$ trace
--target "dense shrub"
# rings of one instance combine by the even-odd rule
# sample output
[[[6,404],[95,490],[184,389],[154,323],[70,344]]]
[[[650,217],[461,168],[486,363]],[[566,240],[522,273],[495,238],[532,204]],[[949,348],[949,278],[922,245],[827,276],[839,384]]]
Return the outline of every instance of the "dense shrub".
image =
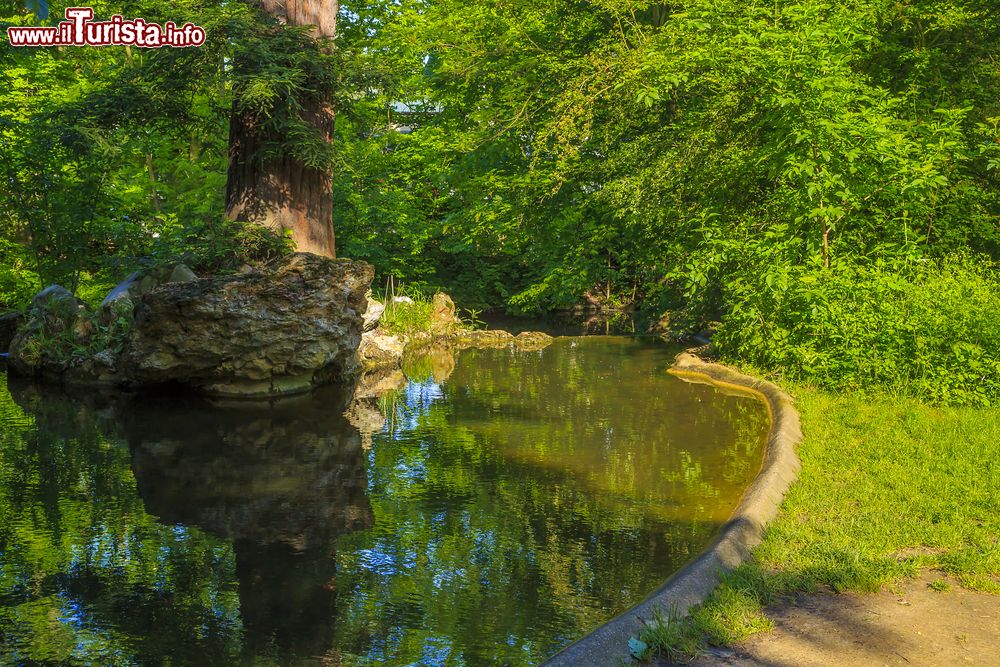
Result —
[[[840,266],[832,269],[797,267],[749,279],[729,288],[729,307],[715,339],[721,354],[728,359],[748,362],[837,389],[881,388],[921,396],[939,403],[997,404],[1000,400],[1000,288],[994,268],[984,261],[963,255],[942,260],[915,261],[899,266]]]
[[[281,234],[261,225],[227,219],[223,217],[180,223],[175,216],[163,216],[148,256],[157,264],[167,264],[183,261],[198,273],[227,273],[238,269],[244,265],[263,265],[276,260],[292,252],[293,246],[289,233]]]

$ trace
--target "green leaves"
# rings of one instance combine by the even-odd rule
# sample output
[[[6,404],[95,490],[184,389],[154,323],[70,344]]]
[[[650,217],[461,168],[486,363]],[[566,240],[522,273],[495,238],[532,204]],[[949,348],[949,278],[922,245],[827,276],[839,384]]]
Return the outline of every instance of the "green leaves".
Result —
[[[715,342],[726,357],[749,362],[837,390],[875,389],[912,394],[936,403],[991,405],[1000,400],[1000,318],[995,316],[1000,304],[1000,289],[994,264],[967,256],[958,256],[939,261],[920,261],[894,266],[882,266],[818,268],[784,267],[764,273],[762,281],[730,282],[728,300],[733,306],[724,317]]]

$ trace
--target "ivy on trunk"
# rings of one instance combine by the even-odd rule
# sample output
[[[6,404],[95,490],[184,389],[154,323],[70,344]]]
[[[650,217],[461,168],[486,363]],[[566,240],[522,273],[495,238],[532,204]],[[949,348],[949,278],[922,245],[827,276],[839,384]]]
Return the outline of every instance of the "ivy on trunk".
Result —
[[[331,85],[307,85],[295,68],[295,61],[278,63],[290,71],[287,76],[282,68],[276,76],[271,62],[262,63],[250,57],[251,62],[236,63],[236,68],[244,77],[237,75],[229,135],[229,158],[226,195],[226,215],[231,219],[261,224],[279,233],[290,233],[296,249],[330,257],[335,256],[335,237],[332,219],[332,172],[329,160],[323,159],[331,142],[334,125]],[[286,26],[309,26],[308,33],[298,32],[297,36],[320,52],[329,50],[336,31],[339,0],[262,0],[261,8]],[[284,103],[276,110],[273,95],[261,94],[262,89],[287,94]],[[280,48],[274,48],[278,56],[283,55]]]

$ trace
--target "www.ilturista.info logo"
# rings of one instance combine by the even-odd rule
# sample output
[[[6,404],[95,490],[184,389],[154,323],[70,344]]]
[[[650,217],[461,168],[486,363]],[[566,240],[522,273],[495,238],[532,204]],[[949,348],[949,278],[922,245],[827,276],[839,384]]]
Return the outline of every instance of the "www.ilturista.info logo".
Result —
[[[109,21],[92,21],[94,13],[92,8],[72,7],[65,10],[66,19],[55,26],[45,27],[11,26],[7,28],[7,34],[11,45],[32,47],[49,46],[93,46],[124,45],[148,48],[200,46],[205,42],[205,30],[189,22],[180,27],[170,20],[164,24],[148,23],[143,18],[127,19],[115,14]]]

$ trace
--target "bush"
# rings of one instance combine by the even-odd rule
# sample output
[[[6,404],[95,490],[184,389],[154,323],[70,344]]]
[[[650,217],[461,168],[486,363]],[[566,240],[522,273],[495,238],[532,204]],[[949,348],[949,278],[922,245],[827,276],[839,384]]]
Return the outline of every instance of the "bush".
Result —
[[[38,274],[31,269],[27,249],[22,245],[0,238],[0,313],[15,309],[23,309],[34,295],[41,289],[41,280]]]
[[[211,218],[200,221],[181,222],[172,216],[162,216],[158,222],[157,233],[150,254],[156,264],[183,262],[196,272],[217,274],[235,271],[245,264],[256,265],[265,265],[292,252],[293,246],[289,233],[279,234],[262,225],[220,218]]]
[[[1000,289],[994,267],[982,259],[964,255],[938,260],[917,260],[891,268],[885,266],[789,267],[753,276],[742,282],[730,281],[727,291],[728,308],[715,339],[720,354],[727,359],[750,363],[833,389],[854,390],[877,388],[924,397],[935,403],[989,405],[1000,403]]]

